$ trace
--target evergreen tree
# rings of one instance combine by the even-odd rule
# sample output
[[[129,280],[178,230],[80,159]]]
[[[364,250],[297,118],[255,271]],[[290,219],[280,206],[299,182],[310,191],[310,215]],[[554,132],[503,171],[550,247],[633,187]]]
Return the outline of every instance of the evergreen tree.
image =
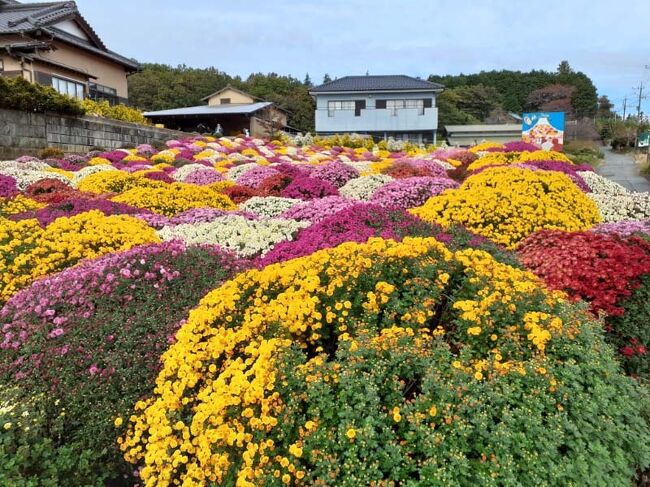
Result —
[[[332,79],[328,73],[325,73],[324,77],[323,78],[323,84],[328,83],[332,81]]]
[[[304,79],[303,83],[306,87],[310,88],[313,87],[313,84],[310,77],[309,73],[307,73]]]

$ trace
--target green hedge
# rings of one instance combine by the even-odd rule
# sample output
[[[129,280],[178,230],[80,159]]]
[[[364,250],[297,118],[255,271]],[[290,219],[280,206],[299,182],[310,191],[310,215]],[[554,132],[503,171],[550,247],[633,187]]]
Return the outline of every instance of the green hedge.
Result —
[[[0,108],[28,111],[43,112],[53,112],[65,115],[70,115],[77,116],[84,115],[85,111],[78,100],[59,93],[52,88],[37,84],[33,84],[22,78],[13,78],[9,79],[0,77]]]

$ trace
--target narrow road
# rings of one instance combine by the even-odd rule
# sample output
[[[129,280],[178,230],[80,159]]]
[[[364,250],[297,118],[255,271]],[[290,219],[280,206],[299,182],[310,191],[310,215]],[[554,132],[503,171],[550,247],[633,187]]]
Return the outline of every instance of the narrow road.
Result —
[[[615,152],[610,148],[604,148],[605,157],[604,162],[597,170],[599,174],[626,187],[629,191],[638,192],[650,192],[650,181],[643,176],[639,174],[638,166],[635,164],[631,154],[620,154]]]

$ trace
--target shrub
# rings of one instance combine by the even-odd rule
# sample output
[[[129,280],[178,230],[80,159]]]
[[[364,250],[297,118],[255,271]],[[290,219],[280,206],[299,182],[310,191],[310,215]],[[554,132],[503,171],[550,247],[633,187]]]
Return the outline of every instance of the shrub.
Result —
[[[110,105],[106,100],[97,101],[90,99],[85,99],[80,103],[87,114],[93,115],[116,120],[134,123],[145,124],[149,124],[149,122],[140,110],[121,104]]]
[[[537,171],[506,167],[490,169],[470,177],[456,190],[451,190],[431,199],[422,206],[410,211],[428,221],[434,221],[445,226],[456,223],[509,248],[513,248],[528,235],[542,229],[582,230],[587,229],[600,221],[600,215],[597,207],[566,175],[555,172]]]
[[[2,332],[0,376],[5,384],[12,383],[20,387],[23,397],[44,396],[43,423],[40,428],[41,438],[25,439],[26,446],[38,449],[49,442],[65,445],[79,456],[68,459],[72,467],[88,462],[94,467],[75,483],[79,485],[95,484],[107,477],[129,472],[120,455],[113,421],[118,416],[130,416],[135,401],[154,387],[154,379],[160,367],[159,357],[168,345],[189,309],[195,306],[203,295],[242,268],[242,263],[232,255],[212,247],[187,247],[178,242],[143,246],[98,258],[39,281],[16,295],[7,303],[0,314],[3,323],[7,323]],[[26,455],[15,458],[21,479],[43,480],[42,475],[52,475],[59,480],[52,485],[62,485],[68,482],[68,469],[56,468],[54,475],[43,465],[32,465]],[[58,416],[61,410],[65,410],[65,417]]]
[[[236,208],[228,196],[218,193],[207,188],[198,188],[192,185],[180,183],[175,183],[156,188],[137,187],[129,190],[113,198],[114,202],[123,203],[167,216],[172,216],[192,208],[209,207],[227,210]]]
[[[533,275],[497,263],[488,254],[474,249],[452,253],[433,239],[408,238],[401,243],[376,239],[364,244],[349,243],[299,259],[242,273],[205,297],[177,334],[177,340],[165,355],[154,395],[136,404],[136,415],[129,422],[121,445],[127,459],[141,466],[140,475],[145,483],[209,483],[251,485],[281,485],[287,483],[345,486],[395,484],[487,485],[588,484],[628,485],[637,466],[643,467],[650,462],[648,423],[640,416],[641,396],[634,382],[622,376],[595,323],[585,313],[544,290]]]
[[[458,188],[458,182],[445,177],[409,177],[404,179],[398,179],[387,184],[377,189],[373,194],[370,202],[384,206],[398,207],[404,209],[416,207],[425,203],[430,197],[435,196],[448,189]]]
[[[293,198],[305,200],[310,200],[312,199],[338,195],[338,191],[336,187],[330,183],[321,179],[317,179],[312,177],[300,177],[293,180],[282,192],[282,196],[288,198]]]
[[[95,209],[69,218],[59,218],[43,230],[35,219],[16,222],[0,219],[0,288],[0,301],[4,302],[16,292],[30,284],[35,279],[64,269],[75,264],[84,258],[91,258],[117,251],[126,250],[138,245],[159,241],[155,231],[138,219],[122,215],[106,216]]]
[[[650,364],[645,351],[650,345],[650,334],[647,326],[650,321],[650,308],[646,299],[650,291],[650,241],[636,237],[622,238],[617,235],[585,232],[568,233],[556,231],[541,231],[530,236],[519,245],[518,254],[523,264],[543,279],[550,288],[563,290],[575,299],[582,299],[588,302],[594,315],[602,311],[606,314],[607,339],[613,342],[622,355],[621,359],[628,373],[641,374],[650,374]]]
[[[40,150],[38,154],[39,159],[59,159],[63,158],[65,154],[63,150],[59,148],[51,147]]]
[[[0,78],[0,108],[11,109],[32,112],[53,112],[65,115],[79,116],[85,113],[79,101],[74,98],[59,93],[51,87],[29,82],[21,77],[15,78]]]
[[[16,179],[13,177],[0,174],[0,198],[11,198],[15,196],[19,193],[16,183]]]

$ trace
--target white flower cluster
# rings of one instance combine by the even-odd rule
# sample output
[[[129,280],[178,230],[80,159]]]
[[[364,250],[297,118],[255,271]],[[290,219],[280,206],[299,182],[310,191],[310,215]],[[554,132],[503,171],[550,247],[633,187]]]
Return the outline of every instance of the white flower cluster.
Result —
[[[311,133],[308,133],[304,135],[300,133],[301,134],[299,134],[292,138],[291,142],[297,146],[301,147],[305,146],[309,146],[313,145],[314,141],[314,138]]]
[[[628,192],[624,194],[607,194],[589,193],[587,194],[597,205],[605,223],[613,223],[625,220],[642,220],[650,217],[650,193],[638,193]]]
[[[0,163],[0,174],[13,177],[16,181],[16,185],[19,190],[23,191],[32,184],[45,179],[57,179],[69,185],[71,180],[60,174],[43,169],[51,169],[51,166],[37,161],[32,161],[24,163],[20,163],[13,161],[4,161]]]
[[[340,195],[348,198],[352,198],[357,200],[366,201],[370,200],[374,192],[379,188],[392,181],[394,179],[388,175],[378,174],[372,174],[374,175],[364,176],[350,180],[338,191]]]
[[[451,164],[446,161],[439,159],[431,159],[432,162],[434,162],[439,165],[446,170],[452,170],[456,168]]]
[[[350,161],[345,164],[347,164],[355,169],[361,174],[365,173],[369,171],[373,163],[373,161]]]
[[[578,171],[577,174],[582,177],[593,193],[599,194],[616,195],[623,195],[628,193],[627,189],[621,185],[604,177],[599,175],[592,171]]]
[[[238,178],[246,172],[254,168],[259,167],[258,163],[252,162],[246,163],[233,167],[229,169],[225,176],[227,180],[235,181],[236,182]]]
[[[289,198],[270,196],[264,197],[254,196],[238,206],[242,210],[247,211],[263,218],[273,218],[277,217],[294,206],[295,206],[304,202],[302,200]]]
[[[278,243],[283,241],[292,240],[297,231],[308,226],[309,222],[301,222],[285,219],[249,220],[241,216],[235,215],[220,217],[211,222],[194,224],[185,224],[174,226],[167,226],[157,232],[160,238],[165,241],[179,239],[188,244],[210,244],[217,245],[235,252],[242,257],[250,257],[268,252]]]
[[[93,174],[105,171],[113,171],[118,170],[111,165],[107,164],[99,164],[101,165],[87,166],[75,172],[73,177],[71,183],[73,187],[77,188],[82,180],[87,177]]]
[[[171,173],[170,176],[175,180],[180,182],[184,182],[189,175],[195,171],[199,170],[210,169],[206,166],[201,164],[196,163],[187,164],[182,166]]]

